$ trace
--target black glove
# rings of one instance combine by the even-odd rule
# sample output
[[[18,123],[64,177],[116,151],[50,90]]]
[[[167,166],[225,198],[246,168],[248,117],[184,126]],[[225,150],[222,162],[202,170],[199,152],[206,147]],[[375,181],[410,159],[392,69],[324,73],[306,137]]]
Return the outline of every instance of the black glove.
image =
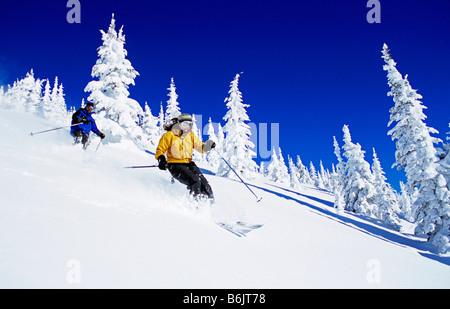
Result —
[[[216,143],[215,142],[211,140],[207,140],[204,145],[203,148],[203,150],[207,152],[211,150],[216,147]]]
[[[167,163],[166,159],[164,155],[161,155],[158,159],[159,164],[158,166],[160,170],[166,170],[167,168]]]
[[[106,137],[104,133],[100,132],[99,131],[98,136],[102,139],[104,139]]]
[[[85,124],[86,125],[90,124],[89,123],[88,119],[84,116],[82,116],[78,118],[78,122],[81,123]]]

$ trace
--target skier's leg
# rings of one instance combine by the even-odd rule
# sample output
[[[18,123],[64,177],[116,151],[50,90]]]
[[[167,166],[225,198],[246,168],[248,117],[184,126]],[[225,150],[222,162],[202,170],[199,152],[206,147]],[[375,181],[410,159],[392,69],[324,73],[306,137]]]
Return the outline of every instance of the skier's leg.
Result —
[[[90,143],[89,138],[89,134],[83,133],[82,134],[81,133],[82,137],[81,143],[83,144],[83,149],[86,149],[89,145]]]
[[[78,144],[81,143],[82,139],[82,132],[78,130],[71,133],[71,134],[74,138],[74,144]]]
[[[181,183],[187,185],[187,188],[191,191],[189,192],[195,196],[201,193],[201,181],[199,177],[189,169],[188,165],[184,164],[168,163],[169,171],[173,177]]]
[[[189,166],[190,170],[195,174],[197,175],[200,181],[201,186],[200,187],[200,192],[205,195],[209,198],[213,199],[214,197],[214,195],[212,189],[207,180],[200,170],[194,162],[191,162]]]

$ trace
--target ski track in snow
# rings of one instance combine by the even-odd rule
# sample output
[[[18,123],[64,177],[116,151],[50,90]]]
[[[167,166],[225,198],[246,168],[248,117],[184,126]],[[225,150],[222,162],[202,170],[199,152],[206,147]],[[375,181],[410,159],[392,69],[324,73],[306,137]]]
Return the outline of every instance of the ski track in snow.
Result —
[[[299,191],[260,179],[248,182],[254,192],[264,199],[257,204],[253,195],[238,181],[207,175],[216,197],[216,203],[210,206],[191,202],[185,187],[179,183],[171,184],[169,174],[156,169],[126,170],[123,166],[155,164],[156,160],[148,153],[137,150],[130,141],[115,144],[104,142],[95,154],[99,140],[94,135],[87,151],[73,145],[67,129],[30,137],[29,132],[50,129],[54,124],[28,114],[0,110],[0,267],[0,288],[123,288],[329,288],[398,288],[419,287],[450,288],[450,257],[437,256],[425,240],[407,233],[403,234],[393,231],[377,221],[345,212],[339,215],[333,207],[333,195],[306,185]],[[240,221],[265,225],[240,238],[219,226],[215,222],[232,223]]]

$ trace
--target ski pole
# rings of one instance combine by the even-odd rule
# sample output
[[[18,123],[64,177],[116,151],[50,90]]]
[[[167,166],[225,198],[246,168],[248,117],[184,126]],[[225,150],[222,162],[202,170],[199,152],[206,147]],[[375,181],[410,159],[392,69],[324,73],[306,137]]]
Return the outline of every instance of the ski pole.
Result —
[[[257,203],[261,201],[262,200],[262,196],[260,199],[251,189],[238,174],[231,166],[223,156],[214,148],[212,148],[216,150],[216,151],[222,159],[235,174],[239,179],[247,188],[256,198],[258,200],[256,201]]]
[[[79,125],[82,123],[78,123],[76,124],[72,124],[74,125],[60,127],[47,130],[38,132],[33,132],[35,133],[31,132],[30,135],[30,136],[34,136],[35,135],[44,133],[52,131],[59,130],[65,128],[67,128]]]
[[[100,139],[100,141],[97,147],[95,152],[97,152],[102,141],[102,139]]]
[[[132,169],[147,168],[151,168],[158,167],[158,165],[152,165],[150,166],[134,166],[124,167],[122,168]]]

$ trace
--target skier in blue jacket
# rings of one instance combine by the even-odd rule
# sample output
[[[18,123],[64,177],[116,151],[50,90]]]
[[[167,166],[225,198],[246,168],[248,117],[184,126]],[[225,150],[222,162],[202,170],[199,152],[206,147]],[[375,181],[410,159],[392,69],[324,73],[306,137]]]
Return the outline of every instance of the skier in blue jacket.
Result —
[[[105,139],[105,135],[97,128],[96,123],[93,117],[92,118],[92,113],[94,108],[94,104],[92,102],[88,102],[85,107],[78,110],[72,115],[72,125],[79,124],[71,127],[71,134],[74,138],[74,144],[82,143],[85,150],[89,143],[89,135],[91,131],[98,135],[101,139]]]

